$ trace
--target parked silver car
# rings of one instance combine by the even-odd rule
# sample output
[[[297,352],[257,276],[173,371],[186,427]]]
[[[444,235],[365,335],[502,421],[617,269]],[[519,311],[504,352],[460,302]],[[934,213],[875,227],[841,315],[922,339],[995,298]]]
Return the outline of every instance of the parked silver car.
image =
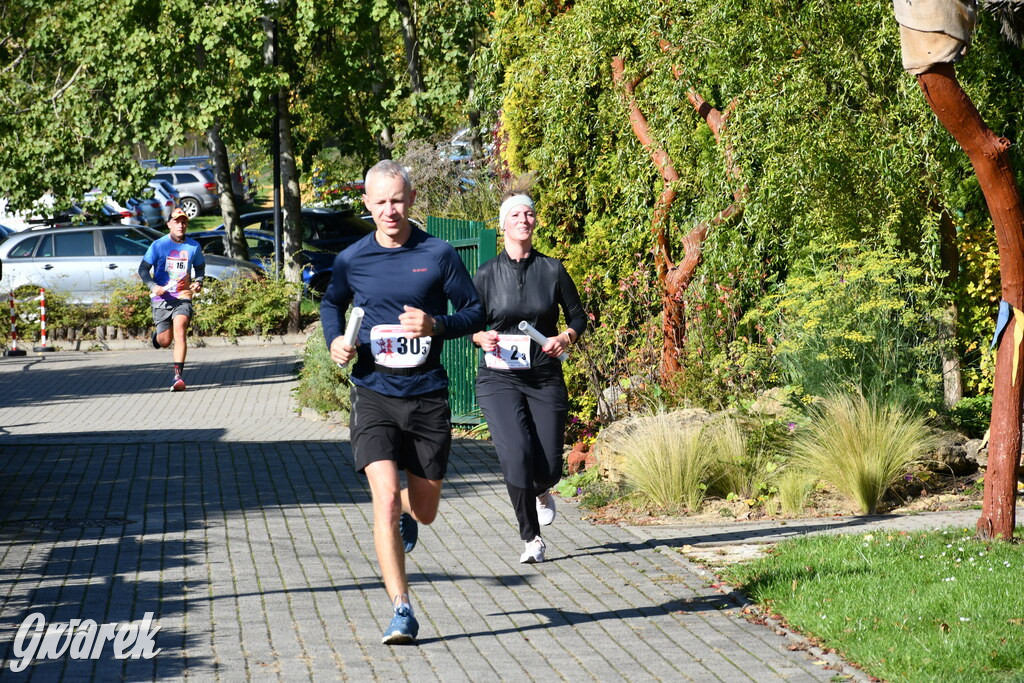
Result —
[[[0,243],[0,260],[4,264],[0,291],[10,291],[25,284],[65,291],[74,302],[89,303],[104,301],[115,280],[133,277],[151,242],[163,235],[160,231],[142,226],[110,225],[86,225],[70,227],[33,228],[13,234]],[[261,277],[259,271],[249,262],[212,255],[205,255],[207,279],[221,280],[236,276]]]
[[[136,212],[136,217],[143,219],[135,222],[146,226],[159,229],[166,226],[166,222],[163,217],[163,208],[160,201],[154,197],[149,197],[145,198],[133,198],[128,200],[127,206]]]
[[[163,218],[163,223],[166,225],[172,211],[180,205],[180,194],[172,184],[166,181],[154,179],[149,182],[149,187],[153,188],[154,198],[161,202],[161,207]]]
[[[178,191],[180,195],[180,206],[191,219],[206,211],[210,211],[219,205],[216,183],[211,169],[192,166],[158,167],[154,179],[170,182]]]

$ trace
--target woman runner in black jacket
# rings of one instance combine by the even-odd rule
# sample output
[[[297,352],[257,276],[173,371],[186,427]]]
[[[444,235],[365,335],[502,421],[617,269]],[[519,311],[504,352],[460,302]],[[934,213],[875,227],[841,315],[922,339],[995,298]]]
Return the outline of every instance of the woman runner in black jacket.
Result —
[[[519,560],[524,563],[543,562],[546,548],[539,526],[553,523],[556,505],[549,489],[561,478],[568,399],[559,356],[583,334],[587,320],[575,285],[559,260],[543,255],[531,247],[536,220],[532,198],[520,192],[505,199],[500,209],[499,224],[504,233],[504,251],[480,267],[473,279],[485,310],[486,330],[473,334],[473,341],[485,351],[476,382],[477,398],[489,428],[526,549]],[[526,321],[546,338],[546,344],[538,344],[520,330],[520,321]],[[559,308],[567,321],[567,327],[559,332]]]

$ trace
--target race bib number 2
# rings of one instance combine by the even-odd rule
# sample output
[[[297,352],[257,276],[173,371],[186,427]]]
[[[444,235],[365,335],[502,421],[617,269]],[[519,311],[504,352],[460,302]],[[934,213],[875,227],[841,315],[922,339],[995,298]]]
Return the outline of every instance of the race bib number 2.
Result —
[[[530,337],[526,335],[499,335],[497,345],[493,352],[485,352],[484,357],[486,367],[494,369],[515,370],[525,370],[531,368],[530,343]]]
[[[409,338],[401,325],[376,325],[371,330],[370,337],[375,363],[391,368],[410,368],[420,366],[424,364],[429,353],[431,345],[431,337]]]

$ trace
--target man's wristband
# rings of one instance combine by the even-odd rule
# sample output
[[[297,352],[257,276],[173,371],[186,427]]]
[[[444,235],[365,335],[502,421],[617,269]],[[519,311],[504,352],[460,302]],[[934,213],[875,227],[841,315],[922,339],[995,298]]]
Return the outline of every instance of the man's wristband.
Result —
[[[443,336],[446,330],[446,326],[444,320],[440,318],[433,317],[433,327],[432,336],[440,337]]]

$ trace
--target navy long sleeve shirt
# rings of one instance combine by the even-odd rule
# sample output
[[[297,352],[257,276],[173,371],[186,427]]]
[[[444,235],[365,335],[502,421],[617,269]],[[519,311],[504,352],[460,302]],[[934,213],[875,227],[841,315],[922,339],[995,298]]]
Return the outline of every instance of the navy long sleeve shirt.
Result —
[[[454,339],[480,330],[483,325],[483,310],[472,281],[459,256],[451,245],[414,227],[411,236],[400,248],[380,247],[373,232],[338,254],[334,262],[331,281],[321,303],[321,320],[327,346],[344,333],[346,312],[350,303],[363,309],[364,317],[358,337],[357,356],[352,372],[352,382],[383,394],[393,396],[415,396],[448,387],[448,376],[440,361],[443,339]],[[403,376],[376,371],[370,340],[370,331],[376,325],[397,325],[406,305],[421,309],[444,324],[444,335],[431,338],[431,348],[421,373]],[[448,315],[448,302],[456,312]]]

